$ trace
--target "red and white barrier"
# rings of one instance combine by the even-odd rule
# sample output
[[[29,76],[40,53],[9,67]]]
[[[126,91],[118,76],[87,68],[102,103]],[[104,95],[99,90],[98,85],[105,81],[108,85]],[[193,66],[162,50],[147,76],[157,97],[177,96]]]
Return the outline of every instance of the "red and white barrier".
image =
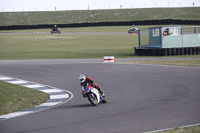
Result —
[[[104,62],[114,62],[114,56],[104,56]]]

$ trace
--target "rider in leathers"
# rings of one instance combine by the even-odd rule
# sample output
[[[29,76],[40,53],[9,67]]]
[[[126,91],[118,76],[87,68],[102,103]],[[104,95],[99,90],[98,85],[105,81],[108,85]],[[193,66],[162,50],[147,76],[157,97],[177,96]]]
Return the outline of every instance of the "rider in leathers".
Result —
[[[105,94],[101,91],[100,86],[99,86],[95,83],[94,82],[90,77],[86,77],[86,76],[82,74],[79,76],[79,80],[81,81],[80,85],[81,83],[81,87],[86,83],[88,83],[99,91],[102,96],[105,96]],[[83,89],[82,92],[83,97],[87,97],[83,94]]]
[[[57,25],[54,25],[53,30],[54,31],[56,31],[58,29]]]

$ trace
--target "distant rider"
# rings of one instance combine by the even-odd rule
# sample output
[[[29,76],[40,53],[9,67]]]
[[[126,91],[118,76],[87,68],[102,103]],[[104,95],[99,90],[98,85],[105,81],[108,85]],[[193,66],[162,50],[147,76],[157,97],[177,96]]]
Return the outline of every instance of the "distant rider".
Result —
[[[54,25],[53,30],[54,31],[56,31],[58,29],[57,25]]]
[[[105,96],[105,94],[101,91],[100,86],[99,86],[95,83],[94,82],[90,77],[86,77],[86,76],[82,74],[79,76],[79,80],[81,81],[80,85],[81,83],[81,88],[84,84],[88,83],[92,86],[99,91],[102,96]],[[87,97],[83,94],[83,90],[82,93],[83,97]]]
[[[131,30],[135,31],[139,30],[134,26],[136,25],[132,25]]]
[[[167,36],[172,34],[173,33],[169,33],[169,28],[166,28],[166,29],[163,33],[164,36]]]
[[[135,25],[131,25],[133,26],[130,28],[135,29]]]

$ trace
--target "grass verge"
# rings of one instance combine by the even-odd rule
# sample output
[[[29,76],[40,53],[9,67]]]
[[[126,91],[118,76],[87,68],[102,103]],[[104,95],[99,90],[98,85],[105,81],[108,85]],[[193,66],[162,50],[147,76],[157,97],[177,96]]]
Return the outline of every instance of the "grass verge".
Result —
[[[118,63],[128,63],[143,64],[148,64],[161,65],[165,65],[180,66],[195,67],[200,67],[200,59],[189,59],[184,60],[161,60],[145,61],[135,61],[119,62],[115,62]]]
[[[40,104],[48,100],[49,99],[49,95],[43,92],[32,89],[31,89],[17,85],[11,84],[6,82],[0,81],[0,115],[8,114],[9,113],[18,111],[26,109]]]
[[[195,126],[185,127],[176,128],[168,130],[163,131],[153,132],[154,133],[199,133],[200,131],[200,125]]]

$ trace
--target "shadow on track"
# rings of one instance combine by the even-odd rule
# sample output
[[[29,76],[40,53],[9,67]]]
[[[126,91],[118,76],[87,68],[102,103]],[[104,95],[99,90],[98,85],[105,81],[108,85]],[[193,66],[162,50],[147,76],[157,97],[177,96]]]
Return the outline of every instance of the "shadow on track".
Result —
[[[76,105],[62,106],[56,108],[82,108],[95,107],[90,104],[79,104],[81,105]]]

